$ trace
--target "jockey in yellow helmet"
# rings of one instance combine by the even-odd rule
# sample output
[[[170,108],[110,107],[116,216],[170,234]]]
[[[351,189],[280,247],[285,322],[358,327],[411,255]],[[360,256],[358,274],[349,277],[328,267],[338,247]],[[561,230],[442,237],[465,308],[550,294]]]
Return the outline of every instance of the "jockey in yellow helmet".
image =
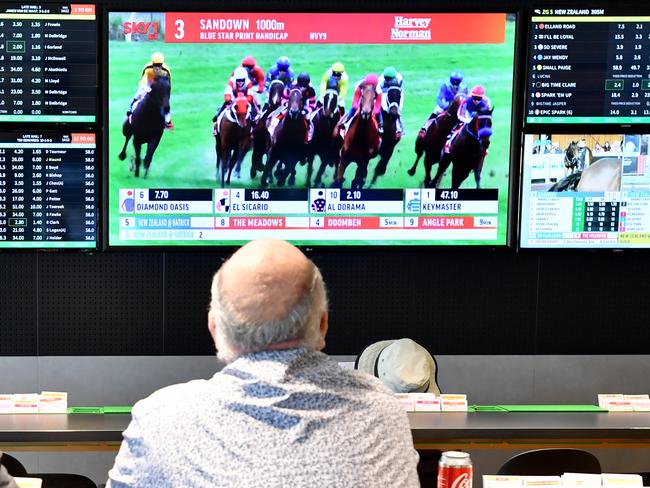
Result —
[[[163,53],[159,52],[154,52],[151,57],[150,61],[145,64],[142,70],[141,78],[139,82],[138,89],[131,104],[129,111],[127,112],[127,116],[131,116],[135,103],[142,99],[151,89],[151,86],[157,76],[162,76],[168,78],[171,91],[171,84],[172,76],[170,68],[165,62]],[[171,118],[170,106],[166,106],[164,110],[165,125],[167,129],[172,129],[173,125]]]
[[[338,100],[339,108],[342,114],[344,113],[345,101],[345,97],[348,91],[349,79],[344,67],[343,63],[336,61],[330,68],[326,70],[321,79],[319,94],[319,102],[322,104],[326,91],[330,87],[336,86],[336,90],[338,91]]]

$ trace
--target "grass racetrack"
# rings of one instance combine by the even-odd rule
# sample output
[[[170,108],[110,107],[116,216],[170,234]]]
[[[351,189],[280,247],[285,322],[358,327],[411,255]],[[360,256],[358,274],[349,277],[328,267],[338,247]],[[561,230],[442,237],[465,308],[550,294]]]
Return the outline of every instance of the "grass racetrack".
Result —
[[[223,101],[223,90],[230,74],[245,55],[252,54],[265,72],[281,54],[290,57],[295,72],[308,71],[317,90],[322,74],[335,61],[342,61],[351,80],[346,100],[346,110],[350,107],[355,83],[369,72],[381,73],[386,66],[393,66],[404,76],[404,103],[402,118],[406,133],[396,148],[385,175],[378,180],[373,188],[418,188],[424,180],[424,166],[421,161],[413,178],[406,173],[415,159],[414,142],[419,129],[434,107],[440,85],[455,68],[463,72],[468,87],[482,83],[495,108],[493,118],[493,135],[482,173],[482,187],[499,189],[498,241],[483,244],[504,243],[506,234],[514,40],[514,21],[507,21],[506,43],[499,45],[378,45],[219,44],[166,44],[162,42],[139,42],[109,41],[108,138],[109,215],[116,217],[110,219],[109,232],[111,242],[118,242],[118,188],[217,188],[215,144],[211,119]],[[132,144],[127,151],[127,161],[120,161],[117,157],[124,141],[120,128],[137,87],[142,67],[153,51],[162,51],[172,72],[171,108],[175,129],[165,132],[153,159],[147,179],[136,178],[128,171],[128,162],[133,153]],[[250,151],[243,163],[241,179],[232,179],[232,187],[259,187],[259,177],[252,183],[249,178]],[[304,186],[306,177],[306,167],[298,166],[296,186]],[[351,164],[346,171],[346,187],[352,179],[357,164]],[[332,182],[333,171],[330,167],[323,176],[326,186]],[[379,158],[370,161],[367,187]],[[474,178],[471,174],[461,188],[475,188]],[[449,168],[441,186],[449,187],[451,179]]]

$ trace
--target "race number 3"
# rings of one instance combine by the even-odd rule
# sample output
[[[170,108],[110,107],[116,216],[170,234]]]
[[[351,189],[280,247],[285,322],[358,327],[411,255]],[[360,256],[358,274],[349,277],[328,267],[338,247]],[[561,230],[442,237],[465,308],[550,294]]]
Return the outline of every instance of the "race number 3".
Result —
[[[174,23],[177,29],[175,34],[174,35],[175,38],[179,40],[183,39],[185,35],[184,24],[184,20],[180,19],[177,19]]]

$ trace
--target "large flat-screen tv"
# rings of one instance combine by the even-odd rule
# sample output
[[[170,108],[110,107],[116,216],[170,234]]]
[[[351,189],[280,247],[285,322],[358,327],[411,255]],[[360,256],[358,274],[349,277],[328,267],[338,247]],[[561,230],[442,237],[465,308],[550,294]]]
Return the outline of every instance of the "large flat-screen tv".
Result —
[[[617,133],[603,134],[529,134],[525,136],[523,159],[520,242],[522,248],[645,248],[650,247],[650,169],[649,151],[650,135]]]
[[[646,12],[642,13],[637,6],[626,13],[621,7],[609,5],[605,8],[576,7],[568,4],[559,7],[539,6],[532,9],[529,24],[528,63],[526,89],[525,121],[527,125],[554,124],[598,124],[625,125],[650,123],[650,25]]]
[[[507,246],[516,16],[503,13],[369,13],[111,12],[106,15],[108,33],[106,131],[108,246],[232,246],[259,237],[277,237],[305,246],[376,245],[454,245]],[[359,106],[352,118],[350,112],[358,85]],[[286,84],[260,82],[283,78]],[[439,161],[448,168],[438,176]],[[139,158],[133,144],[142,145]],[[341,117],[350,123],[339,127]],[[378,74],[378,86],[371,77]]]

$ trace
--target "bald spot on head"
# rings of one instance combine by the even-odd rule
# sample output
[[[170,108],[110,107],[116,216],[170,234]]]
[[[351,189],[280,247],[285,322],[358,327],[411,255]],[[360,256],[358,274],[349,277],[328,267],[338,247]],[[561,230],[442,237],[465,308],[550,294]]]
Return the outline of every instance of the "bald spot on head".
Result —
[[[219,287],[221,295],[232,307],[234,313],[240,321],[255,324],[263,323],[284,317],[312,288],[314,280],[314,265],[295,247],[284,241],[265,239],[250,242],[241,248],[223,265],[219,275]]]

